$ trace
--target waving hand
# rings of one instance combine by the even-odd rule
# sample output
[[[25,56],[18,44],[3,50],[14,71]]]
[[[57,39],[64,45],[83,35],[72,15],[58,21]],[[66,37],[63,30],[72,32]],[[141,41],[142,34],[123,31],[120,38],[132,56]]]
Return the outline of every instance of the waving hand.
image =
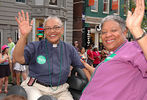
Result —
[[[135,37],[140,36],[141,33],[138,32],[141,32],[142,28],[141,30],[141,24],[144,16],[145,6],[145,1],[143,0],[136,0],[136,7],[134,11],[134,13],[133,13],[129,11],[128,12],[127,19],[126,20],[126,24],[130,31]]]
[[[21,10],[21,14],[19,11],[18,14],[18,19],[16,16],[16,20],[18,24],[20,31],[21,35],[22,35],[26,37],[28,36],[32,29],[33,19],[30,24],[29,19],[29,15],[27,11],[25,16],[25,14],[23,10]]]

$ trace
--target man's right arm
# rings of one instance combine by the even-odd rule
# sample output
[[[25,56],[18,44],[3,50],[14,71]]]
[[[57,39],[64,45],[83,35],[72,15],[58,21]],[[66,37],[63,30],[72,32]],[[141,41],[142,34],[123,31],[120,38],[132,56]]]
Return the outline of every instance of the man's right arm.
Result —
[[[25,62],[24,53],[24,49],[26,45],[27,39],[26,38],[22,36],[22,38],[21,36],[17,43],[14,50],[13,55],[13,59],[14,57],[15,61],[21,64],[24,64]]]

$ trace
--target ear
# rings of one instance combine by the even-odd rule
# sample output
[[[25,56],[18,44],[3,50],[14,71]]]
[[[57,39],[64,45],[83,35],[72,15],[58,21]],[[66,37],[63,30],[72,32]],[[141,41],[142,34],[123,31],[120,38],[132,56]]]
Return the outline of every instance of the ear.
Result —
[[[126,38],[128,32],[128,28],[126,28],[123,33]]]
[[[61,33],[63,36],[64,32],[64,27],[62,27],[61,29]]]

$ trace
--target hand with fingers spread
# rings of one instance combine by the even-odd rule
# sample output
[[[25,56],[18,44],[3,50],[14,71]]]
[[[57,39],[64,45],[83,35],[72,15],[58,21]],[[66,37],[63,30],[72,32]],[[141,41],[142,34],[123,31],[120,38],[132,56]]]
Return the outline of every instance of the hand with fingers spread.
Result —
[[[136,0],[136,6],[135,10],[133,14],[129,11],[128,14],[126,21],[126,24],[131,33],[135,38],[139,44],[142,49],[144,54],[147,60],[147,48],[146,43],[147,45],[147,36],[145,31],[144,33],[142,27],[141,29],[141,24],[144,16],[145,8],[145,0]]]
[[[126,24],[131,33],[136,37],[139,37],[142,32],[141,25],[144,15],[145,7],[145,1],[143,0],[136,0],[136,7],[134,11],[134,13],[133,13],[129,11],[128,12],[127,19],[126,20]]]
[[[32,29],[33,19],[30,24],[29,19],[29,15],[27,11],[26,13],[26,15],[22,9],[20,14],[20,12],[18,12],[18,19],[16,16],[16,20],[18,24],[20,31],[21,35],[25,36],[26,38],[28,36]]]

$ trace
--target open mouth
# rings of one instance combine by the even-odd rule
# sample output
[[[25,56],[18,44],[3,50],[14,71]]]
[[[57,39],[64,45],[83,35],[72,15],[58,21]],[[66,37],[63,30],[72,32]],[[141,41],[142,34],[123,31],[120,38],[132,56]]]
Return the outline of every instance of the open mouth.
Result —
[[[106,40],[106,43],[110,44],[115,41],[113,40]]]

